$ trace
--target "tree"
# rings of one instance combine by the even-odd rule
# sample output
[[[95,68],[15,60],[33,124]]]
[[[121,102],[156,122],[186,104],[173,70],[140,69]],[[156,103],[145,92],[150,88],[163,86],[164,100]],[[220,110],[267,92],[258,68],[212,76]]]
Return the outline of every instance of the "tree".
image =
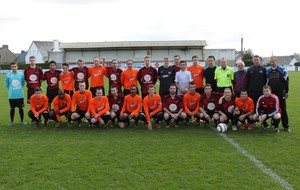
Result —
[[[247,49],[243,55],[242,60],[245,64],[245,66],[249,66],[253,65],[252,58],[253,60],[253,54],[251,49],[248,49],[248,51]]]

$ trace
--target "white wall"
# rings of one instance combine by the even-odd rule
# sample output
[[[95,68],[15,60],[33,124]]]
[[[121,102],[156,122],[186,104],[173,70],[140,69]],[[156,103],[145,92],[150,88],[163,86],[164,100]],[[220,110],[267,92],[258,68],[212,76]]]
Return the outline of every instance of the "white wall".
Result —
[[[29,58],[29,57],[33,55],[34,56],[36,57],[36,63],[43,63],[45,62],[42,55],[35,44],[33,43],[32,43],[25,57],[26,64],[29,64],[30,63]]]

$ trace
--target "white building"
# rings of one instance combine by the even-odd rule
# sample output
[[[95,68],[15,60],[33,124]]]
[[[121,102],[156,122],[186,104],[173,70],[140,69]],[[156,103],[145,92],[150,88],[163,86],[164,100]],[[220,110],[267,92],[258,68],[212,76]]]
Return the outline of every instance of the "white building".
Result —
[[[30,46],[25,57],[26,64],[29,64],[29,57],[31,56],[35,56],[36,58],[36,63],[46,63],[44,62],[48,61],[48,52],[51,52],[53,48],[54,44],[53,41],[33,41]]]

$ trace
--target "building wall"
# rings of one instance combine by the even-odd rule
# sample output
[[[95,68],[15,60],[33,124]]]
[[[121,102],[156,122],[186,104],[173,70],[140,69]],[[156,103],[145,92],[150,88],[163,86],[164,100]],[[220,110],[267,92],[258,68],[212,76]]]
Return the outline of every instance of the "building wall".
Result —
[[[37,47],[34,43],[32,43],[25,57],[26,64],[27,64],[31,63],[29,61],[29,57],[33,55],[34,56],[36,57],[36,63],[44,63],[45,61],[45,59],[40,52]]]
[[[206,49],[205,52],[205,58],[206,56],[205,60],[206,60],[208,56],[212,55],[214,56],[216,60],[216,64],[220,65],[219,64],[219,60],[222,58],[226,58],[228,62],[228,65],[231,66],[235,66],[236,61],[234,60],[236,59],[235,54],[235,49]]]
[[[182,60],[191,61],[191,59],[193,55],[197,55],[201,61],[203,59],[202,55],[202,51],[199,47],[199,49],[187,49],[183,50],[177,49],[167,50],[169,49],[150,50],[146,49],[138,50],[102,50],[96,51],[98,50],[90,51],[73,51],[65,50],[64,55],[64,60],[62,61],[71,63],[73,62],[77,62],[78,59],[82,59],[86,62],[92,62],[93,58],[93,57],[97,56],[101,58],[105,57],[107,61],[111,61],[113,59],[117,59],[120,63],[125,62],[129,59],[133,59],[135,63],[136,62],[143,62],[144,58],[147,54],[149,52],[150,52],[152,61],[154,62],[158,62],[162,63],[165,56],[167,56],[172,60],[173,60],[173,56],[177,54],[180,55],[180,56]],[[50,55],[49,60],[52,60],[52,57]],[[55,51],[50,54],[54,55]]]

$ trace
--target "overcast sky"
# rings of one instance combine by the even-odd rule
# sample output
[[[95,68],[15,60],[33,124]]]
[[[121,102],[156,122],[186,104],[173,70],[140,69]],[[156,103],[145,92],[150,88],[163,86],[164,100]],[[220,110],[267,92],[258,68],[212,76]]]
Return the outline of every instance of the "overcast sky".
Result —
[[[7,44],[12,52],[18,53],[22,50],[27,50],[33,40],[44,41],[51,41],[56,38],[61,42],[90,42],[113,41],[146,40],[206,40],[208,44],[207,48],[233,48],[240,50],[240,40],[242,35],[244,39],[244,49],[251,49],[254,53],[262,56],[279,55],[290,55],[296,52],[300,54],[300,40],[298,27],[299,15],[299,6],[295,5],[296,0],[277,0],[273,1],[255,0],[182,0],[175,0],[169,1],[161,0],[47,0],[6,0],[1,2],[0,21],[0,46]]]

